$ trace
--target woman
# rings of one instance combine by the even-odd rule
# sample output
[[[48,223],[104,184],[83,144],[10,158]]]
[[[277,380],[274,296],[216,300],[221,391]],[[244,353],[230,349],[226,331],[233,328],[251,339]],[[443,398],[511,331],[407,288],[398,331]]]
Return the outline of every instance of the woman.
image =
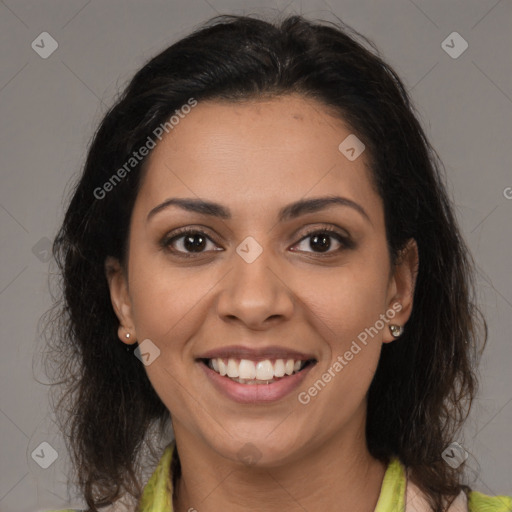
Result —
[[[436,158],[415,116],[404,87],[393,70],[345,29],[307,21],[297,15],[272,24],[249,17],[220,17],[150,60],[137,74],[99,127],[53,250],[63,273],[64,294],[61,348],[79,368],[67,368],[68,386],[58,410],[67,410],[68,428],[80,489],[91,512],[107,505],[145,511],[280,511],[511,510],[512,498],[472,492],[461,480],[466,452],[456,440],[476,390],[475,367],[486,332],[473,303],[472,267],[443,184]],[[165,449],[155,472],[142,490],[137,475],[137,459],[151,426],[165,428],[170,417],[175,439]]]

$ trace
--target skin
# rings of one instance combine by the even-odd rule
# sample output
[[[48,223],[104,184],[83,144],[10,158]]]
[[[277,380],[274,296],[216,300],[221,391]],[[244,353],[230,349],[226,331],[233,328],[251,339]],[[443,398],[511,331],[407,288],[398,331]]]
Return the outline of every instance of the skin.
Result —
[[[371,511],[376,507],[386,466],[369,454],[365,441],[366,399],[383,344],[394,341],[387,325],[306,405],[299,403],[297,393],[308,390],[361,333],[397,302],[403,307],[390,323],[404,325],[410,316],[418,256],[415,242],[411,240],[397,266],[391,266],[386,240],[382,200],[373,187],[365,154],[350,162],[337,148],[352,131],[342,120],[332,117],[321,103],[295,95],[240,102],[200,102],[152,151],[131,218],[127,266],[124,270],[115,259],[108,258],[106,268],[113,305],[120,322],[119,337],[125,344],[150,338],[161,353],[145,370],[154,388],[170,412],[183,472],[174,497],[174,509],[179,512],[194,508],[201,512],[224,510],[309,511]],[[237,343],[259,348],[274,345],[315,355],[317,362],[297,391],[276,402],[264,404],[238,404],[215,390],[196,360],[201,353]],[[281,208],[300,199],[335,195],[350,199],[365,209],[367,218],[354,208],[336,205],[279,223],[276,215]],[[179,227],[201,229],[210,239],[200,253],[189,252],[192,258],[181,258],[161,246],[160,241]],[[169,206],[147,220],[150,210],[170,198],[204,198],[231,209],[232,219],[222,219]],[[328,256],[306,236],[306,229],[330,227],[353,241],[353,247],[343,245],[332,235]],[[237,254],[236,247],[250,235],[264,250],[250,265]],[[248,442],[257,447],[259,459],[252,465],[243,464],[236,455]],[[170,246],[187,254],[182,238]]]

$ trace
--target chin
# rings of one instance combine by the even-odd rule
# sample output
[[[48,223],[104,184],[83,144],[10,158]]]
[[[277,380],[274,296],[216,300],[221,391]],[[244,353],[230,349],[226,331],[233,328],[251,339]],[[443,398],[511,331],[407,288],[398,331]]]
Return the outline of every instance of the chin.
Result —
[[[257,432],[252,432],[245,435],[235,435],[232,437],[226,436],[222,439],[218,439],[212,441],[212,448],[220,455],[232,461],[257,467],[276,467],[293,461],[293,459],[301,457],[301,447],[308,443],[292,438],[288,435],[269,436],[269,430]]]

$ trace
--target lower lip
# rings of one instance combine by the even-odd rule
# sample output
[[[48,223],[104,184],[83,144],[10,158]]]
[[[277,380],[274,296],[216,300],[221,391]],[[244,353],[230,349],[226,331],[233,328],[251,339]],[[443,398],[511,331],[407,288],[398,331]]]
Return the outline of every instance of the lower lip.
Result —
[[[199,363],[206,375],[211,381],[215,388],[229,398],[236,402],[243,403],[266,403],[280,400],[297,388],[298,388],[314,364],[310,364],[301,371],[268,384],[241,384],[232,380],[228,377],[222,376],[200,361]]]

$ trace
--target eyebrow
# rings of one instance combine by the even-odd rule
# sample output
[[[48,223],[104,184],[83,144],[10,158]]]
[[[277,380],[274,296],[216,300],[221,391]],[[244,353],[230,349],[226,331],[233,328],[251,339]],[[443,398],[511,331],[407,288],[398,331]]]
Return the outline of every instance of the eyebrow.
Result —
[[[332,205],[339,205],[349,207],[356,211],[367,220],[371,225],[371,220],[362,206],[350,199],[339,196],[326,196],[309,199],[303,199],[287,205],[280,210],[278,214],[278,218],[279,222],[291,220],[305,214],[317,212],[327,208]],[[232,215],[229,209],[221,204],[205,200],[194,198],[169,198],[152,209],[148,215],[146,221],[148,221],[156,214],[172,206],[176,206],[186,211],[216,217],[227,220],[231,219]]]

